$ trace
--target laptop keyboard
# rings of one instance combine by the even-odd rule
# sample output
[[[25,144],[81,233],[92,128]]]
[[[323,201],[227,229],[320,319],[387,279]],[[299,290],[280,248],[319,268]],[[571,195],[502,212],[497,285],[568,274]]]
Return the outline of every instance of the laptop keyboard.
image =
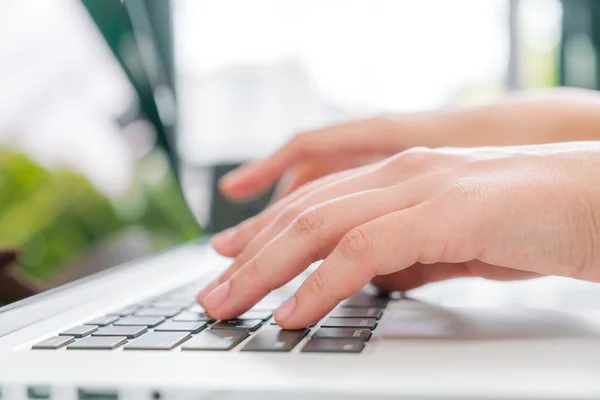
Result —
[[[284,330],[277,326],[272,317],[274,311],[292,295],[290,288],[283,288],[273,292],[247,312],[235,319],[224,321],[215,321],[194,300],[202,284],[192,284],[90,320],[83,325],[70,327],[57,336],[48,338],[33,346],[33,350],[101,350],[108,351],[117,349],[136,350],[227,351],[238,348],[243,352],[290,352],[305,338],[310,337],[299,351],[306,353],[360,353],[366,347],[388,303],[389,298],[364,292],[359,292],[342,303],[322,321],[306,329],[298,330]]]

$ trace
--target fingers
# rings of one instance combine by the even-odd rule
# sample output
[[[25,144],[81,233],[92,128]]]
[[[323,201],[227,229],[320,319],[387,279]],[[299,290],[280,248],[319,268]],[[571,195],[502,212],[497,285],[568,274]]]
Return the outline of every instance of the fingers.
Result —
[[[350,160],[339,160],[327,162],[316,162],[318,161],[305,162],[297,167],[293,167],[286,172],[278,183],[273,196],[274,201],[282,199],[303,185],[307,183],[337,172],[361,166],[360,160],[350,157]]]
[[[274,185],[284,172],[298,162],[321,158],[329,158],[343,156],[373,154],[389,154],[399,151],[398,144],[398,134],[391,119],[383,118],[375,118],[367,120],[347,123],[299,134],[267,159],[246,165],[234,171],[222,179],[220,189],[226,196],[236,199],[242,199],[251,197],[265,191]],[[377,138],[372,136],[377,133]]]
[[[340,174],[346,177],[334,182],[306,195],[283,209],[280,213],[273,218],[268,217],[274,212],[268,212],[260,218],[268,224],[261,230],[255,231],[251,242],[247,245],[244,243],[243,251],[237,256],[233,263],[224,274],[206,288],[201,291],[198,296],[198,302],[204,306],[204,298],[219,284],[227,280],[240,268],[251,259],[273,238],[283,231],[288,225],[292,223],[297,216],[307,209],[320,203],[334,198],[344,196],[362,190],[370,189],[376,186],[376,179],[363,179],[369,170],[367,169],[357,169],[356,175],[352,175],[347,172]],[[291,195],[294,198],[300,196],[300,193]],[[281,202],[290,202],[285,199]],[[366,184],[361,182],[366,180]]]
[[[273,290],[289,282],[316,260],[321,259],[333,249],[346,232],[363,223],[389,213],[411,206],[419,200],[414,192],[409,195],[400,195],[405,189],[401,186],[384,189],[380,189],[362,192],[339,198],[312,208],[302,214],[286,229],[271,241],[254,257],[241,268],[223,285],[227,285],[230,294],[226,300],[211,293],[204,300],[204,306],[213,317],[221,319],[232,318],[244,312]]]
[[[275,313],[276,322],[285,329],[296,329],[308,326],[319,320],[332,310],[337,304],[359,290],[375,277],[406,269],[424,259],[442,261],[445,245],[448,239],[448,227],[441,223],[434,207],[425,202],[417,206],[389,214],[354,228],[345,235],[334,250],[319,267],[301,286],[295,295]]]
[[[284,209],[306,195],[319,189],[327,186],[335,182],[341,182],[345,179],[356,176],[361,173],[361,169],[354,169],[331,175],[310,183],[304,186],[285,198],[278,201],[256,216],[243,222],[236,227],[227,230],[216,235],[212,238],[211,242],[216,251],[225,256],[230,257],[236,257],[259,232],[274,221]],[[370,168],[364,167],[362,171],[366,171]]]
[[[336,197],[342,196],[362,190],[367,190],[388,185],[389,181],[394,182],[405,180],[409,191],[415,190],[420,191],[430,187],[434,187],[438,182],[425,175],[419,175],[423,169],[427,168],[428,162],[424,162],[426,151],[416,149],[399,155],[383,162],[336,174],[341,179],[319,188],[320,181],[334,180],[334,175],[309,184],[276,205],[284,208],[274,217],[268,212],[258,218],[265,221],[261,231],[256,230],[253,234],[248,233],[243,236],[252,239],[250,243],[246,242],[234,245],[243,250],[236,258],[233,264],[215,283],[210,285],[199,294],[198,301],[203,304],[205,296],[218,285],[228,279],[246,262],[253,258],[263,246],[282,231],[300,214],[308,208]],[[443,168],[447,163],[453,161],[449,156],[435,159],[435,168]],[[415,185],[409,185],[409,180],[416,180]],[[311,192],[306,189],[312,187],[317,188]],[[299,199],[290,204],[290,201],[299,197]],[[301,197],[305,190],[309,193]],[[424,184],[425,179],[429,181],[428,185]],[[446,180],[443,176],[442,181]]]
[[[452,163],[453,157],[448,155],[434,157],[436,163],[432,164],[430,150],[421,148],[414,148],[382,161],[361,167],[337,173],[312,182],[305,185],[289,196],[277,202],[250,222],[241,224],[235,229],[226,231],[214,237],[212,243],[216,250],[221,254],[231,257],[237,256],[260,231],[269,225],[287,208],[299,199],[333,184],[335,182],[342,182],[362,174],[373,172],[373,179],[365,189],[373,188],[382,179],[377,177],[383,177],[386,182],[397,182],[408,179],[428,169],[433,170],[445,168],[448,163]],[[300,209],[293,217],[297,216],[304,209]]]

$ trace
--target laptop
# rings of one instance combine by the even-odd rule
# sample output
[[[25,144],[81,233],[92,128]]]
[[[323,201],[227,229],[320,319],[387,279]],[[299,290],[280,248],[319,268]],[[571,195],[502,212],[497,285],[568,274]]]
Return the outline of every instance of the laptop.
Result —
[[[272,312],[292,294],[307,274],[268,295],[247,313],[232,321],[214,321],[194,300],[199,290],[231,263],[215,253],[207,243],[208,237],[189,208],[177,174],[175,96],[161,66],[144,2],[111,0],[5,0],[0,18],[0,37],[11,37],[0,44],[0,155],[0,399],[50,398],[191,399],[317,398],[490,399],[600,399],[600,285],[554,277],[518,282],[495,282],[478,279],[461,279],[434,284],[403,294],[380,295],[368,287],[342,302],[332,313],[309,329],[282,331],[273,321]]]

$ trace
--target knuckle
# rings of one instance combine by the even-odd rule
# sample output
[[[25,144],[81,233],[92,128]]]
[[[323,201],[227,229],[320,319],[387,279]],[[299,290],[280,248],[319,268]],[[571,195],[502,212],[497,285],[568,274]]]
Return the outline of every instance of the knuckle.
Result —
[[[294,135],[294,136],[289,143],[289,147],[293,148],[295,151],[302,152],[306,150],[309,145],[313,142],[312,137],[312,131],[301,131]]]
[[[324,222],[321,213],[317,207],[312,207],[307,210],[299,215],[295,220],[293,225],[295,233],[301,234],[312,233],[318,230],[323,226]]]
[[[307,288],[310,293],[317,295],[321,295],[327,293],[327,289],[325,280],[321,271],[318,269],[311,274],[310,278],[306,282],[308,287]]]
[[[344,236],[340,242],[339,249],[343,257],[349,260],[363,260],[371,256],[373,249],[373,244],[369,234],[361,226],[353,229]]]
[[[415,147],[394,155],[378,165],[374,172],[382,173],[385,175],[390,173],[395,177],[398,171],[398,170],[408,172],[412,171],[416,172],[435,165],[433,162],[434,154],[431,149],[424,147]]]
[[[432,150],[426,147],[414,147],[404,151],[393,156],[393,161],[398,164],[406,166],[413,166],[420,165],[428,161],[431,158]]]
[[[256,257],[255,257],[249,260],[244,268],[244,273],[248,281],[253,282],[265,282],[265,275],[258,262]]]
[[[296,220],[299,214],[301,214],[303,210],[301,210],[299,206],[293,205],[291,205],[287,207],[283,211],[278,219],[279,224],[286,225],[286,226],[290,224]]]

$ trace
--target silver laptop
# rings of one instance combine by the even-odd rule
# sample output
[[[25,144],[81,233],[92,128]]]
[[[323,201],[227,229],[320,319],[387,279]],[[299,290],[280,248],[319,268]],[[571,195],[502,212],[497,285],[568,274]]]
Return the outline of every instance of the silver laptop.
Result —
[[[195,293],[230,264],[207,245],[207,239],[187,205],[176,172],[172,94],[160,71],[159,61],[140,2],[130,1],[126,8],[117,0],[5,0],[0,7],[0,88],[0,334],[0,399],[52,398],[189,399],[309,398],[498,399],[600,399],[600,285],[550,277],[520,282],[494,282],[477,279],[463,279],[426,286],[407,294],[382,296],[367,288],[346,300],[322,321],[304,330],[284,331],[274,324],[271,313],[288,298],[306,275],[271,293],[247,313],[232,321],[214,321],[195,301]]]

